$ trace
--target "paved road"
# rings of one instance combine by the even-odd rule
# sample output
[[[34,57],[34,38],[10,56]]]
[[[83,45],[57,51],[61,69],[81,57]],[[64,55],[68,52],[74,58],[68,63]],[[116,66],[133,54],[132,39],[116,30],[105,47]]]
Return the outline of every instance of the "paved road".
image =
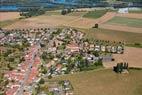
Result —
[[[39,40],[36,44],[36,46],[38,46],[38,48],[35,48],[37,49],[33,51],[31,60],[28,62],[30,63],[28,67],[28,69],[26,73],[23,81],[20,86],[20,88],[19,88],[17,93],[15,94],[18,95],[23,95],[24,88],[28,79],[31,72],[31,70],[35,60],[35,56],[37,55],[38,51],[39,47],[40,49],[40,44],[45,35],[41,37],[40,42]]]
[[[31,66],[32,67],[34,63],[35,55],[37,54],[37,50],[33,51],[32,57],[30,61],[31,61],[28,67],[28,69],[25,75],[23,82],[22,82],[20,87],[16,95],[23,95],[23,91],[27,81],[31,72],[31,68],[32,70]]]

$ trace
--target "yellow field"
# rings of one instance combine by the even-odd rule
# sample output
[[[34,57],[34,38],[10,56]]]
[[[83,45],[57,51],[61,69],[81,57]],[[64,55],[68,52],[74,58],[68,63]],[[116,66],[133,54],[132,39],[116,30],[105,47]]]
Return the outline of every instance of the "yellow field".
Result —
[[[128,74],[120,74],[120,75],[115,73],[111,70],[102,70],[98,71],[93,71],[83,72],[75,74],[62,76],[51,79],[54,80],[70,80],[73,86],[75,95],[141,95],[142,93],[142,75],[141,77],[142,70],[130,70],[130,73]]]

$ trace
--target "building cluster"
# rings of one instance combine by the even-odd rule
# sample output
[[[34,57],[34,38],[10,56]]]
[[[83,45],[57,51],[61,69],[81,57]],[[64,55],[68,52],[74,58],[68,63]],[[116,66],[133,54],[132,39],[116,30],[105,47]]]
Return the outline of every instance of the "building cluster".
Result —
[[[39,47],[35,46],[31,46],[28,51],[25,52],[26,54],[24,59],[26,60],[21,63],[17,65],[19,66],[14,70],[5,72],[4,77],[5,77],[9,80],[9,84],[7,85],[5,95],[31,95],[32,93],[31,91],[33,82],[37,80],[39,78],[37,77],[39,73],[38,70],[38,66],[40,63],[40,59],[37,55]]]
[[[49,93],[52,93],[54,95],[73,95],[73,88],[69,80],[65,80],[61,81],[53,81],[47,82],[49,88],[47,89],[49,89]],[[43,91],[42,94],[44,93]]]
[[[88,40],[86,40],[84,36],[85,34],[74,29],[69,28],[66,28],[62,29],[55,29],[55,30],[51,32],[51,31],[44,35],[46,36],[42,41],[43,48],[42,51],[42,57],[45,61],[44,67],[47,67],[47,71],[46,75],[50,76],[54,76],[62,74],[71,73],[78,71],[80,71],[81,68],[85,68],[90,66],[95,65],[95,63],[101,60],[103,62],[108,62],[112,61],[113,57],[112,58],[112,53],[116,53],[119,54],[123,53],[124,49],[123,45],[121,44],[114,45],[108,44],[104,44],[100,42],[96,42],[96,41],[91,42]]]
[[[0,30],[0,45],[4,47],[5,45],[15,46],[15,44],[21,46],[25,45],[29,47],[30,48],[24,48],[23,50],[25,55],[24,56],[24,61],[18,65],[16,69],[11,71],[6,72],[4,76],[9,80],[9,83],[6,88],[6,95],[22,95],[21,92],[25,95],[31,95],[32,93],[33,87],[37,84],[39,79],[42,77],[46,77],[50,78],[59,75],[65,74],[72,73],[85,70],[91,70],[97,67],[98,66],[102,66],[102,62],[108,62],[112,61],[113,58],[112,53],[121,54],[124,52],[124,48],[122,44],[118,43],[112,44],[106,41],[90,40],[85,38],[85,34],[77,30],[70,28],[41,28],[39,29],[24,29],[4,30]],[[63,89],[61,92],[66,92],[70,93],[70,90],[68,91],[70,85],[68,81],[64,81],[62,85]],[[60,92],[59,89],[49,89],[53,92],[56,93],[56,92]],[[71,95],[69,94],[62,94],[65,95]]]

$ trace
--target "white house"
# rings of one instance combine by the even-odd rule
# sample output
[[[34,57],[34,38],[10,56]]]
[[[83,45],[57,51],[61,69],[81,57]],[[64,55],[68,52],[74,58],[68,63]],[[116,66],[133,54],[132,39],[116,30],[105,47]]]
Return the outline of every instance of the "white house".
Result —
[[[118,13],[129,13],[129,12],[128,8],[119,8]]]

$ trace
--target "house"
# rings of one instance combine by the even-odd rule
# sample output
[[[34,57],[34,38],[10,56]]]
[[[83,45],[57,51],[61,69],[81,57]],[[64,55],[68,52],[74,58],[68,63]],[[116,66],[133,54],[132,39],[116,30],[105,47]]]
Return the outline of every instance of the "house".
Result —
[[[89,49],[91,51],[93,51],[95,47],[94,44],[90,44]]]
[[[100,51],[101,47],[100,45],[95,45],[95,51]]]
[[[6,48],[1,46],[0,49],[0,54],[2,54],[8,51],[7,50]]]
[[[111,50],[112,53],[116,53],[117,51],[117,46],[113,46],[112,45]]]
[[[71,50],[69,51],[73,53],[74,52],[79,52],[80,48],[78,45],[79,44],[73,43],[71,43],[67,45],[66,48],[66,49]]]
[[[128,13],[129,12],[128,8],[119,8],[118,13]]]
[[[55,40],[55,45],[58,46],[62,45],[63,43],[63,41],[59,40]]]
[[[106,51],[110,53],[111,51],[111,46],[106,46]]]
[[[106,46],[101,45],[101,51],[104,52],[106,51]]]
[[[117,52],[118,54],[122,54],[124,51],[123,52],[123,47],[121,46],[117,46]]]
[[[56,67],[56,71],[60,71],[62,68],[62,64],[57,64]]]
[[[50,52],[56,52],[57,50],[57,48],[55,47],[49,47],[48,50]]]

